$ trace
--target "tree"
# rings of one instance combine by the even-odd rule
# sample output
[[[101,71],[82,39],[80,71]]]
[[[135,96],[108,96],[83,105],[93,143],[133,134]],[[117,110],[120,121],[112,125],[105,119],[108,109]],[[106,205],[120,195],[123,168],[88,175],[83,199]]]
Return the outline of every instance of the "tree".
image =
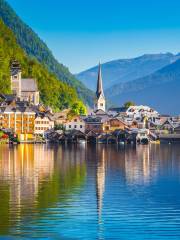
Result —
[[[65,128],[63,124],[57,124],[56,126],[55,124],[54,130],[60,130],[65,131]]]
[[[73,105],[72,103],[72,108],[71,108],[73,113],[77,115],[86,115],[87,111],[85,105],[80,101],[76,101]]]
[[[133,106],[137,105],[132,101],[127,101],[129,102],[124,103],[124,107],[128,108],[132,106]]]

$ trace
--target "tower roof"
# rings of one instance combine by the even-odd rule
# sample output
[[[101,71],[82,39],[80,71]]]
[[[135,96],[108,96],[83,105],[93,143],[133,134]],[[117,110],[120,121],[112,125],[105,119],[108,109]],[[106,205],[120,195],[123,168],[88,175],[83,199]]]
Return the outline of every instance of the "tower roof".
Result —
[[[20,63],[16,60],[12,60],[10,64],[12,70],[13,69],[19,69],[20,71],[21,67]]]
[[[99,63],[98,77],[97,86],[96,95],[98,99],[100,96],[104,97],[103,87],[102,82],[102,77],[101,68],[101,64]]]
[[[21,67],[20,63],[16,60],[12,60],[10,64],[10,67],[11,75],[15,75],[19,73],[17,72],[21,72]]]

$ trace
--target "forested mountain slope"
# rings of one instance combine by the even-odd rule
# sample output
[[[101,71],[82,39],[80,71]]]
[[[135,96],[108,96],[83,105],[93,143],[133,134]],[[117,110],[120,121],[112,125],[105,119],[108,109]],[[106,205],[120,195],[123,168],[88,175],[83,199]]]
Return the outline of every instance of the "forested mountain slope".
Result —
[[[47,46],[30,27],[25,24],[17,15],[14,11],[5,0],[0,0],[0,17],[3,21],[14,33],[18,43],[21,47],[26,52],[28,56],[33,57],[46,67],[49,71],[56,75],[58,79],[70,85],[75,88],[77,92],[79,97],[84,101],[90,105],[92,105],[93,99],[93,93],[87,88],[79,81],[69,72],[68,68],[58,62],[54,57],[52,53]]]
[[[40,97],[42,102],[48,106],[50,106],[55,110],[59,110],[64,108],[71,107],[74,103],[79,101],[77,94],[74,88],[71,87],[65,83],[58,80],[56,76],[48,72],[46,68],[36,60],[30,58],[18,44],[15,37],[13,32],[4,24],[2,20],[0,20],[0,93],[11,93],[10,84],[10,62],[14,59],[18,60],[22,67],[22,77],[31,77],[37,79],[38,87],[40,91]]]

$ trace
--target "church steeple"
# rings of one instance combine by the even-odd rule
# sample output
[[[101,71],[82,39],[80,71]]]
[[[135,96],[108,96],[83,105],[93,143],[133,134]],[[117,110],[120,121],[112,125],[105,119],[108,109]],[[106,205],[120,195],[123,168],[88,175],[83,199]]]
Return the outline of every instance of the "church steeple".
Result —
[[[95,112],[97,110],[101,110],[105,111],[105,98],[103,89],[102,76],[101,68],[101,64],[99,63],[98,75],[97,84],[96,96],[94,108]]]
[[[21,67],[18,61],[14,60],[12,61],[11,62],[10,70],[11,74],[11,87],[12,93],[18,97],[19,99],[21,96]]]
[[[98,99],[101,95],[104,97],[103,87],[102,82],[102,75],[101,68],[101,64],[99,63],[98,77],[97,86],[96,95]]]

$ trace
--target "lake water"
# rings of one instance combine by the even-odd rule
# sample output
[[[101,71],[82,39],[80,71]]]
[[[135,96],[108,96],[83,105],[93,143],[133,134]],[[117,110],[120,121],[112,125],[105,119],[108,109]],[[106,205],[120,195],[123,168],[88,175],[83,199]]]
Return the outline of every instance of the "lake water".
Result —
[[[137,146],[137,148],[112,145],[106,146],[100,145],[96,146],[86,145],[69,146],[47,145],[20,145],[12,147],[1,145],[0,150],[0,239],[30,239],[34,238],[41,239],[107,239],[134,240],[148,239],[163,240],[180,239],[180,145],[161,145]]]

